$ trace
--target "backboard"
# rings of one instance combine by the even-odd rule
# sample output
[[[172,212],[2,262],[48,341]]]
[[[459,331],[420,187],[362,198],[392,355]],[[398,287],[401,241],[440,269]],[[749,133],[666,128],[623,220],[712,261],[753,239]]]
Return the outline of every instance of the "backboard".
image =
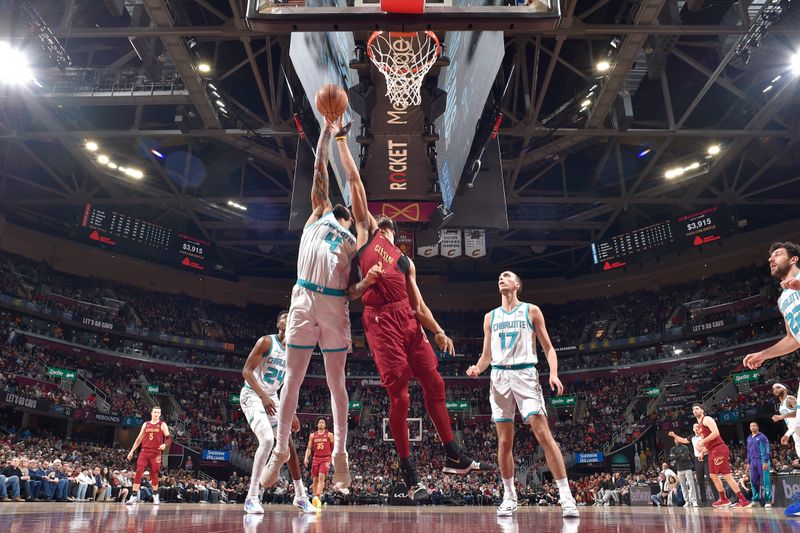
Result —
[[[425,0],[425,13],[420,15],[401,15],[382,12],[380,8],[380,0],[249,0],[247,18],[253,30],[277,33],[299,31],[335,31],[380,30],[403,31],[436,30],[494,30],[510,32],[517,31],[522,32],[550,30],[556,27],[560,14],[559,0]]]
[[[408,418],[407,421],[408,425],[409,439],[410,442],[421,442],[423,430],[422,427],[422,418]],[[382,420],[382,441],[393,442],[394,440],[391,434],[391,431],[388,423],[389,419],[385,417]]]

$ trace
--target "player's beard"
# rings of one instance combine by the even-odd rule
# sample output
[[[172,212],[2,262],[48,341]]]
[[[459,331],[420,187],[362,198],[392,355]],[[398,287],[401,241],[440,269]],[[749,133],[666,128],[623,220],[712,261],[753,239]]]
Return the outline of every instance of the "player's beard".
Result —
[[[789,273],[791,269],[791,264],[787,262],[785,265],[777,264],[774,273],[771,275],[776,279],[783,281]]]

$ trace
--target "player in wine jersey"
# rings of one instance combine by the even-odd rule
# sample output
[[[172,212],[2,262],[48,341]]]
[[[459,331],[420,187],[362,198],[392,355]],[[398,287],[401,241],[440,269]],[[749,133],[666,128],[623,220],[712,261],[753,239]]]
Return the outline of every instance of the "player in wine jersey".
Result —
[[[160,505],[158,490],[158,475],[162,462],[162,452],[170,444],[171,440],[167,424],[160,420],[162,410],[156,405],[151,410],[151,420],[144,423],[127,457],[129,461],[133,460],[133,455],[137,448],[141,446],[136,465],[136,471],[132,487],[131,496],[126,503],[133,504],[139,501],[138,493],[144,471],[149,467],[153,492],[153,504]]]
[[[286,361],[286,352],[284,347],[286,323],[288,311],[282,311],[277,318],[278,334],[262,336],[255,344],[246,361],[242,372],[245,382],[240,393],[240,405],[249,425],[257,437],[259,445],[255,453],[249,488],[244,507],[247,514],[262,514],[264,510],[259,501],[259,483],[273,444],[273,432],[278,423],[275,414],[280,401],[277,393],[284,381]],[[302,479],[302,473],[294,444],[290,438],[289,445],[290,457],[288,466],[294,483],[295,493],[293,504],[305,512],[315,511],[308,499]],[[299,431],[300,425],[295,415],[292,424],[292,431]]]
[[[800,268],[800,246],[791,242],[776,242],[771,245],[769,252],[769,261],[771,276],[779,280],[783,290],[778,300],[778,306],[784,318],[787,335],[770,347],[758,352],[748,354],[743,361],[745,366],[752,369],[757,369],[767,360],[792,353],[800,347]],[[800,388],[797,395],[800,397]]]
[[[329,199],[327,165],[331,137],[338,128],[326,119],[317,146],[314,175],[311,193],[312,213],[307,222],[301,238],[298,260],[298,278],[293,291],[286,332],[287,370],[279,411],[275,448],[264,475],[263,482],[269,487],[277,481],[281,465],[289,459],[288,445],[292,419],[297,407],[299,390],[304,379],[313,349],[318,345],[323,353],[327,382],[330,391],[335,439],[332,457],[335,469],[333,481],[338,488],[345,490],[350,486],[349,462],[346,450],[348,405],[348,396],[345,384],[345,366],[347,354],[351,351],[351,337],[347,293],[352,262],[356,254],[356,241],[350,230],[352,223],[350,211],[342,205],[332,206]]]
[[[504,485],[504,498],[497,512],[498,516],[509,516],[517,510],[517,499],[514,484],[514,460],[513,456],[514,420],[518,408],[525,424],[529,424],[544,451],[546,459],[558,487],[563,517],[578,518],[577,504],[571,492],[561,452],[549,429],[545,402],[537,371],[536,338],[541,345],[550,367],[549,385],[560,396],[565,388],[559,379],[557,355],[548,335],[543,314],[537,306],[522,302],[517,298],[523,283],[514,272],[506,271],[499,275],[498,284],[502,305],[485,315],[483,324],[484,338],[482,354],[478,361],[467,370],[467,375],[475,378],[491,365],[490,403],[498,437],[498,460]]]
[[[788,389],[783,383],[775,383],[772,388],[773,395],[779,400],[779,414],[772,417],[773,422],[777,422],[783,420],[786,424],[787,430],[780,440],[781,444],[785,446],[789,444],[789,438],[793,439],[796,452],[796,454],[800,459],[800,435],[796,430],[796,425],[797,419],[796,415],[797,409],[797,402],[796,397],[789,394]],[[797,459],[792,463],[795,467],[800,466]]]
[[[317,430],[310,435],[305,454],[304,464],[307,468],[311,459],[312,467],[311,473],[312,477],[312,492],[315,494],[313,504],[318,510],[321,506],[320,498],[324,491],[327,476],[330,470],[332,450],[332,445],[334,441],[334,434],[327,430],[326,422],[324,418],[319,418],[317,422]],[[313,452],[313,461],[311,458]]]
[[[349,298],[354,299],[361,297],[365,307],[362,318],[368,344],[390,402],[389,425],[400,460],[400,472],[412,499],[419,500],[428,497],[427,488],[419,479],[411,457],[407,419],[409,406],[408,383],[414,377],[422,388],[426,409],[444,446],[446,457],[443,473],[464,475],[474,470],[487,470],[493,466],[474,461],[461,450],[454,439],[446,406],[444,382],[438,371],[438,360],[424,331],[426,329],[434,333],[434,340],[443,353],[454,355],[453,343],[440,326],[425,303],[418,288],[414,263],[395,244],[396,226],[390,218],[383,216],[378,221],[369,213],[366,194],[359,172],[343,136],[337,136],[337,142],[350,189],[353,213],[356,222],[360,272],[366,277],[349,288]]]
[[[738,483],[734,478],[731,472],[730,457],[730,452],[728,447],[721,438],[718,427],[713,418],[705,416],[704,409],[701,404],[693,404],[692,412],[696,419],[703,439],[698,443],[708,451],[709,473],[712,481],[719,494],[718,500],[711,504],[714,508],[724,507],[746,508],[754,505],[744,497]],[[718,478],[721,474],[724,479],[737,496],[737,501],[733,503],[726,497],[722,481]]]

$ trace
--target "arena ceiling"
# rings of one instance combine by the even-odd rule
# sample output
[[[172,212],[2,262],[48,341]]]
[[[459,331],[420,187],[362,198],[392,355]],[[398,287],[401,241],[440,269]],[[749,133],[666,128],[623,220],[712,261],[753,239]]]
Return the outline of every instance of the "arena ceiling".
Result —
[[[560,27],[543,33],[506,35],[507,49],[516,52],[500,74],[511,78],[500,136],[510,231],[488,235],[490,261],[431,259],[417,262],[420,272],[464,279],[495,276],[498,267],[514,268],[528,276],[577,275],[590,271],[589,243],[702,206],[725,205],[752,227],[795,218],[800,190],[798,71],[790,70],[790,57],[800,49],[800,26],[797,5],[781,0],[782,14],[773,14],[769,3],[719,0],[564,0]],[[11,222],[70,237],[87,203],[112,207],[213,241],[224,271],[241,275],[293,276],[298,235],[286,233],[297,142],[292,103],[281,65],[291,77],[287,34],[267,35],[251,31],[244,20],[245,0],[143,0],[137,1],[17,0],[2,8],[2,34],[31,57],[39,86],[29,90],[6,86],[0,88],[0,209]],[[23,10],[32,4],[68,55],[72,65],[59,69],[41,50],[42,29],[30,31]],[[107,155],[145,174],[141,180],[97,164],[84,143],[94,140]],[[666,179],[666,170],[703,160],[704,171]],[[203,78],[210,78],[229,112],[222,114],[208,92]],[[610,53],[613,57],[609,72],[599,73],[596,64]],[[591,107],[580,107],[601,76]],[[720,154],[706,158],[710,145],[720,145]],[[198,62],[208,62],[211,73],[198,73]],[[245,213],[228,204],[229,200],[248,207]]]

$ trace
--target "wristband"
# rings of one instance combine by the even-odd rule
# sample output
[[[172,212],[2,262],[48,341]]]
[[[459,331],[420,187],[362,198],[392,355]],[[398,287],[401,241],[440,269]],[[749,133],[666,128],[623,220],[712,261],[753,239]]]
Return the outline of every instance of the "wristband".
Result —
[[[338,141],[346,140],[347,138],[347,136],[338,136],[334,138]]]

